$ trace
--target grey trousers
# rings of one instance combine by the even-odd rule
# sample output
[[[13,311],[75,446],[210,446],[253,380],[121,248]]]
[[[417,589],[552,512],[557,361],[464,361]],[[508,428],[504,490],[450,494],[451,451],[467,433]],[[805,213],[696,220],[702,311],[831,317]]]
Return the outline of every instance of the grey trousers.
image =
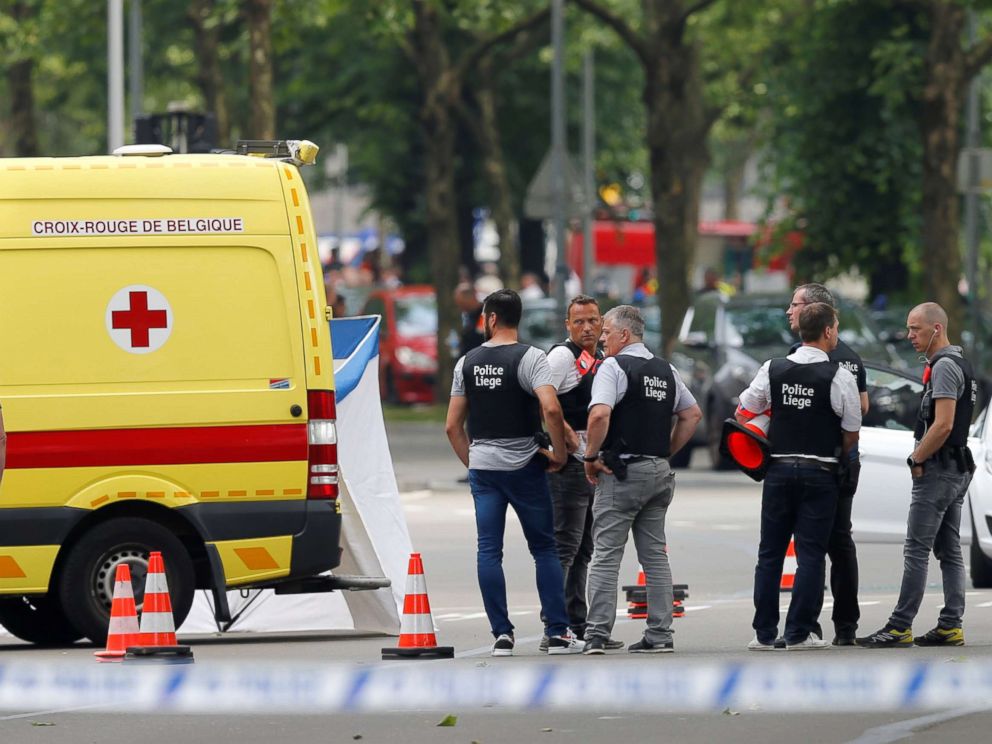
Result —
[[[927,581],[929,554],[932,550],[940,566],[943,582],[944,604],[939,616],[938,625],[943,628],[961,628],[965,604],[965,587],[966,577],[960,542],[960,526],[962,506],[971,478],[969,472],[960,472],[954,463],[947,469],[932,460],[927,462],[922,477],[913,480],[906,539],[904,546],[904,565],[900,596],[888,623],[901,630],[911,628],[921,605]]]
[[[653,458],[629,465],[627,479],[621,483],[612,475],[600,474],[593,504],[593,555],[588,574],[588,613],[585,639],[609,639],[616,619],[618,575],[628,535],[632,530],[638,558],[646,577],[648,613],[645,639],[652,644],[672,641],[673,586],[670,567],[666,551],[665,522],[667,510],[673,498],[674,475],[665,459]]]
[[[554,531],[559,557],[565,578],[565,598],[570,628],[583,638],[587,614],[586,589],[588,568],[592,554],[592,506],[594,490],[591,484],[586,480],[583,463],[571,456],[562,470],[549,474],[549,485],[554,513]]]

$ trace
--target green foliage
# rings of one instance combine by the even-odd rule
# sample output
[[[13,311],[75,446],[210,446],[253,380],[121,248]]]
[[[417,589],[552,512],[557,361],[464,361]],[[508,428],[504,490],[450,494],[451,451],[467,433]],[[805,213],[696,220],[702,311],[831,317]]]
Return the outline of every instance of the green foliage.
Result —
[[[768,155],[775,178],[773,194],[787,194],[795,223],[805,231],[804,249],[794,258],[799,274],[806,279],[823,279],[860,266],[876,286],[883,285],[881,273],[903,265],[918,249],[921,149],[916,121],[916,95],[922,86],[921,63],[927,36],[919,14],[892,0],[818,0],[792,23],[769,82],[771,111]]]

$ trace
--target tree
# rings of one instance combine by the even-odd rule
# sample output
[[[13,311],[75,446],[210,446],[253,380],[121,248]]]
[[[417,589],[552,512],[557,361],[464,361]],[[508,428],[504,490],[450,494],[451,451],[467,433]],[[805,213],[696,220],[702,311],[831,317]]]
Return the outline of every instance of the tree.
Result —
[[[243,13],[248,26],[249,42],[249,65],[250,127],[248,136],[253,139],[274,139],[276,135],[275,106],[273,87],[273,70],[271,28],[273,0],[243,0]]]
[[[662,319],[662,344],[665,354],[669,353],[690,300],[690,273],[694,259],[701,185],[709,160],[707,137],[720,112],[705,102],[698,41],[687,32],[691,18],[717,0],[642,0],[639,29],[621,15],[597,0],[572,0],[580,7],[613,29],[635,53],[644,71],[643,103],[647,112],[646,139],[650,162],[650,180],[655,232],[655,253],[660,286],[659,297]]]
[[[187,10],[187,16],[193,29],[194,39],[194,46],[197,62],[197,81],[202,92],[207,111],[213,114],[216,124],[219,143],[227,147],[231,141],[231,130],[229,112],[220,52],[220,34],[223,18],[217,7],[215,0],[192,0]]]
[[[33,81],[38,30],[37,19],[40,2],[36,0],[5,0],[0,6],[0,22],[9,27],[4,34],[6,41],[2,48],[6,58],[6,80],[8,89],[10,129],[14,155],[23,157],[39,155],[35,116],[35,106]]]
[[[394,37],[414,68],[421,92],[418,120],[424,147],[424,193],[427,237],[431,272],[437,291],[438,313],[438,349],[445,349],[448,336],[457,326],[458,313],[452,294],[457,283],[460,252],[456,188],[456,108],[463,94],[463,87],[467,74],[495,47],[513,40],[519,34],[544,22],[548,15],[547,8],[511,21],[499,14],[487,17],[488,22],[504,25],[501,31],[466,36],[462,28],[469,22],[478,22],[477,4],[466,1],[463,7],[456,3],[443,3],[436,0],[412,0],[391,24],[388,15],[392,9],[384,3],[379,8],[382,20],[393,28]],[[438,377],[438,394],[441,399],[450,391],[452,367],[442,363]]]
[[[918,256],[921,150],[915,123],[918,113],[912,90],[918,87],[921,51],[926,35],[913,13],[894,7],[890,0],[853,0],[817,3],[795,16],[784,30],[779,45],[773,50],[769,78],[772,116],[768,117],[773,196],[787,195],[792,213],[782,229],[800,225],[804,234],[803,249],[793,257],[799,278],[823,280],[859,267],[868,280],[872,296],[895,293],[907,286],[907,256]]]

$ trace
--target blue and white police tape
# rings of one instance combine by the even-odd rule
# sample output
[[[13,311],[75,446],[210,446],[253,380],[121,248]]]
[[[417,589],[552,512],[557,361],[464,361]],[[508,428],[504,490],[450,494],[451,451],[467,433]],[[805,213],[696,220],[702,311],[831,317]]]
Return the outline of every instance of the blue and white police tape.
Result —
[[[666,658],[649,665],[625,664],[606,665],[589,660],[559,665],[518,663],[462,665],[422,664],[363,667],[342,664],[314,665],[228,663],[169,666],[103,665],[17,661],[0,663],[0,710],[90,709],[96,712],[217,713],[283,713],[394,712],[437,709],[614,710],[649,712],[703,712],[730,708],[775,712],[874,711],[992,705],[992,658],[954,661],[890,660],[868,653],[846,661],[774,663],[673,663]]]

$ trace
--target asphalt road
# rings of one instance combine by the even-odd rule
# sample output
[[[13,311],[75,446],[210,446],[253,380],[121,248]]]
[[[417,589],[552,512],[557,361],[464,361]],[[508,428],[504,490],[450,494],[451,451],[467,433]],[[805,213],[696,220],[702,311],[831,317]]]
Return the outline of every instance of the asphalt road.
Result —
[[[405,424],[390,426],[391,448],[413,544],[423,555],[430,600],[442,644],[456,647],[454,661],[382,662],[379,650],[394,640],[350,631],[288,635],[191,638],[198,671],[225,662],[341,662],[372,671],[421,665],[472,671],[507,670],[536,666],[577,684],[620,670],[634,677],[666,665],[691,674],[710,665],[756,661],[744,648],[751,636],[751,590],[759,511],[759,487],[738,474],[708,472],[698,456],[692,469],[680,472],[667,530],[675,581],[690,585],[686,617],[676,620],[676,654],[652,658],[619,653],[598,657],[546,657],[537,648],[541,630],[532,563],[515,520],[508,526],[505,561],[511,616],[516,625],[517,651],[512,659],[493,659],[488,654],[491,640],[474,576],[474,512],[467,486],[456,481],[465,473],[447,448],[440,425]],[[962,705],[936,711],[896,710],[854,712],[771,713],[759,702],[737,709],[699,713],[651,714],[633,711],[625,703],[592,705],[586,710],[541,709],[523,713],[498,706],[482,709],[442,705],[395,713],[315,715],[257,713],[230,715],[121,715],[95,711],[47,710],[27,698],[13,710],[0,710],[0,742],[141,742],[145,744],[173,744],[178,741],[270,742],[281,740],[308,742],[530,742],[578,741],[767,742],[889,742],[911,736],[914,742],[987,741],[992,719],[992,699],[982,711]],[[760,654],[768,669],[785,677],[799,665],[841,661],[856,669],[870,669],[876,660],[907,659],[966,665],[992,657],[992,591],[969,592],[966,619],[967,646],[951,650],[870,651],[861,649],[832,649],[820,652]],[[862,631],[881,627],[895,601],[901,569],[901,548],[896,545],[860,545]],[[92,648],[38,649],[9,639],[0,643],[0,660],[92,663]],[[933,584],[923,604],[918,633],[933,625],[941,599],[938,584]],[[619,618],[613,635],[629,643],[640,638],[641,621]],[[620,582],[632,584],[638,570],[631,546],[625,559]],[[437,723],[447,714],[458,716],[455,726],[438,728]]]

